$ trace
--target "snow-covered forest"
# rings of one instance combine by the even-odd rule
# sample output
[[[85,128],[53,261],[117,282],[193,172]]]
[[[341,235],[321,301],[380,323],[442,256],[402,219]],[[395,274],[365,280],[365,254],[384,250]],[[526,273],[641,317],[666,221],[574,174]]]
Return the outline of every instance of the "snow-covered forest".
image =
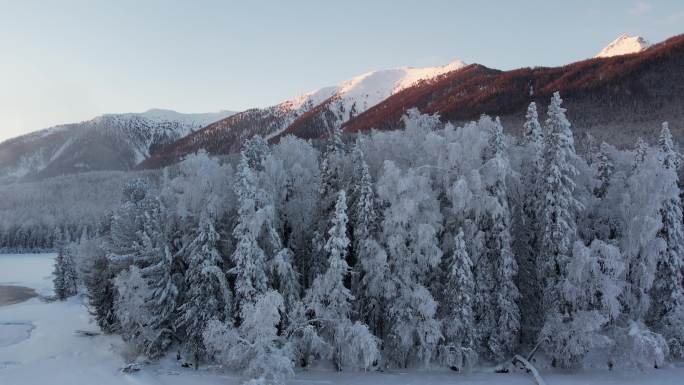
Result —
[[[134,177],[144,177],[152,181],[157,181],[157,171],[132,172],[110,171],[100,171],[50,178],[45,180],[15,183],[0,183],[0,252],[12,252],[51,251],[57,248],[57,243],[66,238],[70,241],[78,240],[83,232],[93,232],[108,210],[115,208],[121,200],[121,186]],[[59,233],[60,239],[54,237]]]
[[[406,129],[345,136],[338,130],[331,132],[320,150],[310,142],[289,135],[273,146],[257,135],[246,142],[237,163],[198,153],[165,170],[159,181],[139,178],[126,183],[121,204],[69,242],[58,242],[55,288],[60,298],[85,290],[92,313],[103,331],[120,334],[136,354],[151,359],[175,353],[195,367],[210,364],[242,372],[256,384],[283,383],[299,369],[324,364],[341,371],[364,371],[388,368],[448,368],[464,372],[481,363],[500,363],[536,351],[535,366],[563,368],[659,368],[669,361],[684,358],[684,231],[677,171],[680,159],[666,122],[657,136],[640,139],[627,151],[602,142],[583,156],[576,154],[571,124],[557,92],[545,107],[529,104],[521,138],[505,135],[499,119],[486,116],[461,128],[411,109],[403,119]],[[62,229],[50,237],[64,239]]]

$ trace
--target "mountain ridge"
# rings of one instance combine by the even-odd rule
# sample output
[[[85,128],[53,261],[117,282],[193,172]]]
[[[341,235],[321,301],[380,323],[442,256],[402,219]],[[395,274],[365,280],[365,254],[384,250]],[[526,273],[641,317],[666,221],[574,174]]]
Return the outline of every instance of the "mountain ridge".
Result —
[[[459,60],[454,60],[445,65],[433,67],[402,67],[367,72],[342,82],[336,86],[325,87],[290,99],[270,107],[250,109],[209,125],[202,130],[183,138],[141,164],[141,168],[158,167],[173,163],[184,156],[202,148],[214,154],[238,152],[244,140],[258,133],[269,140],[284,135],[295,125],[313,115],[318,119],[315,129],[319,134],[334,126],[341,125],[394,94],[421,82],[428,81],[463,67],[465,63]]]
[[[509,129],[515,131],[521,123],[520,111],[532,100],[544,105],[553,91],[560,90],[576,122],[579,136],[589,131],[596,136],[622,146],[628,145],[636,134],[643,135],[648,127],[659,126],[661,120],[670,120],[675,135],[684,139],[684,130],[679,121],[684,115],[677,104],[684,94],[684,73],[684,35],[679,35],[637,52],[583,60],[556,67],[528,67],[505,71],[489,68],[480,64],[463,65],[430,78],[423,79],[401,89],[367,108],[357,109],[355,105],[341,103],[337,92],[319,104],[303,110],[283,128],[273,131],[263,130],[265,122],[260,120],[258,110],[236,115],[215,123],[164,148],[140,164],[139,168],[157,168],[171,164],[202,148],[213,154],[228,154],[238,152],[244,140],[258,133],[275,143],[280,137],[290,134],[305,138],[321,138],[333,127],[340,126],[347,132],[395,128],[402,127],[400,118],[409,108],[418,108],[421,112],[440,115],[443,121],[463,122],[475,119],[481,114],[500,115]],[[628,133],[621,139],[601,134],[600,125],[605,126],[607,131],[619,128]],[[611,118],[604,116],[614,112],[617,116]],[[588,112],[583,115],[581,107]]]
[[[0,142],[0,178],[3,182],[32,179],[90,171],[109,170],[129,170],[147,158],[157,150],[201,128],[216,119],[221,119],[233,113],[228,111],[204,114],[183,114],[169,110],[154,109],[139,113],[104,114],[83,122],[59,125]]]
[[[642,122],[646,125],[659,125],[658,120],[672,120],[674,133],[683,138],[684,131],[680,126],[684,111],[677,107],[679,99],[684,102],[684,45],[684,35],[678,35],[638,53],[602,58],[593,58],[558,67],[546,67],[524,68],[508,71],[494,70],[481,65],[472,65],[461,71],[449,74],[436,84],[411,88],[386,100],[342,127],[347,131],[363,131],[372,128],[382,129],[399,124],[401,115],[409,108],[417,108],[425,113],[440,115],[444,121],[462,122],[474,119],[484,114],[512,117],[512,123],[520,124],[525,105],[534,100],[544,106],[554,91],[560,91],[566,101],[566,105],[580,131],[592,129],[601,125],[610,126],[610,111],[621,110],[612,119],[626,123]]]
[[[498,115],[514,132],[521,121],[519,113],[527,102],[538,101],[544,105],[552,91],[561,90],[570,112],[592,111],[593,117],[575,117],[578,133],[590,132],[600,125],[611,127],[621,123],[630,134],[645,130],[634,125],[653,126],[657,119],[670,120],[675,136],[684,136],[679,120],[684,114],[675,106],[684,95],[682,73],[678,66],[683,65],[684,35],[675,36],[661,43],[646,47],[644,38],[622,35],[603,49],[604,55],[556,67],[529,67],[503,71],[476,64],[467,64],[459,60],[437,67],[404,67],[366,72],[338,84],[308,92],[266,108],[255,108],[237,113],[182,114],[171,110],[152,109],[139,113],[105,114],[84,122],[57,126],[0,143],[0,178],[43,177],[83,171],[107,169],[121,170],[163,167],[201,149],[217,155],[237,153],[246,139],[259,133],[272,143],[289,134],[312,139],[323,137],[334,127],[341,127],[347,132],[401,128],[401,115],[411,108],[418,108],[422,113],[438,114],[444,122],[463,122],[475,119],[481,114]],[[48,142],[47,136],[54,139],[52,144],[26,151],[8,160],[7,143],[36,142]],[[611,120],[602,116],[601,109],[619,114]],[[636,53],[619,47],[626,41],[639,43],[630,47]],[[83,142],[98,149],[98,153],[84,148]],[[80,131],[75,140],[67,133]],[[96,159],[97,154],[107,160]]]

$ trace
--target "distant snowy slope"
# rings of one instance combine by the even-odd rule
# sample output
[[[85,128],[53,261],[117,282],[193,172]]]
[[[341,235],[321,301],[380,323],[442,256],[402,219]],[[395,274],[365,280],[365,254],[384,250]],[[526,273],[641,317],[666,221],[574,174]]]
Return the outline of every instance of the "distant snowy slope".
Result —
[[[222,110],[218,112],[204,113],[180,113],[172,110],[162,109],[150,109],[144,112],[140,113],[108,114],[109,115],[117,115],[123,117],[130,117],[135,116],[145,118],[157,122],[178,122],[190,127],[200,128],[235,114],[235,112]]]
[[[649,42],[642,37],[638,36],[631,36],[624,34],[613,41],[599,52],[595,57],[600,58],[636,53],[643,51],[651,45]]]
[[[0,181],[5,182],[21,179],[31,179],[89,171],[104,170],[129,170],[159,149],[200,129],[207,125],[231,115],[228,111],[204,114],[182,114],[174,111],[154,109],[141,113],[106,114],[84,122],[57,126],[9,140],[0,143]]]

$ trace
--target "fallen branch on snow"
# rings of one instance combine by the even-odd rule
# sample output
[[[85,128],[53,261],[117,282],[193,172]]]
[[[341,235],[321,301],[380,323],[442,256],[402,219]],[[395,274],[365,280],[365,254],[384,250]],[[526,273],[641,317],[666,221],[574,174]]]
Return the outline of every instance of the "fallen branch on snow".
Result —
[[[519,355],[515,355],[512,360],[513,365],[521,364],[527,372],[532,374],[536,381],[538,385],[547,385],[543,379],[540,375],[537,369],[525,358]]]
[[[541,345],[542,341],[539,341],[528,355],[527,358],[517,354],[511,359],[510,364],[515,368],[522,369],[529,373],[533,376],[535,380],[538,385],[547,385],[537,370],[530,362]],[[495,369],[495,373],[508,373],[512,370],[506,365],[501,365]]]
[[[96,331],[78,330],[76,330],[75,333],[76,334],[80,336],[87,337],[93,337],[101,335],[101,333]]]
[[[126,373],[128,374],[137,372],[141,370],[143,366],[143,365],[139,363],[130,363],[121,368],[120,370],[122,373]]]

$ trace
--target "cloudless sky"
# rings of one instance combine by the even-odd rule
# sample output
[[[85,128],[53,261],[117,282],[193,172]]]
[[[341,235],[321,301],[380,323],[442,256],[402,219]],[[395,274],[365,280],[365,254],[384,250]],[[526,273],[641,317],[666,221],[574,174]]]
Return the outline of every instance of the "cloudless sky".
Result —
[[[85,120],[108,112],[138,112],[155,107],[187,112],[235,110],[272,105],[309,90],[335,84],[369,70],[405,66],[436,66],[456,59],[502,69],[541,65],[559,65],[591,57],[621,33],[640,35],[654,43],[684,31],[684,0],[623,1],[555,0],[513,1],[402,0],[284,1],[246,0],[242,1],[100,0],[0,0],[0,140],[57,124]]]

